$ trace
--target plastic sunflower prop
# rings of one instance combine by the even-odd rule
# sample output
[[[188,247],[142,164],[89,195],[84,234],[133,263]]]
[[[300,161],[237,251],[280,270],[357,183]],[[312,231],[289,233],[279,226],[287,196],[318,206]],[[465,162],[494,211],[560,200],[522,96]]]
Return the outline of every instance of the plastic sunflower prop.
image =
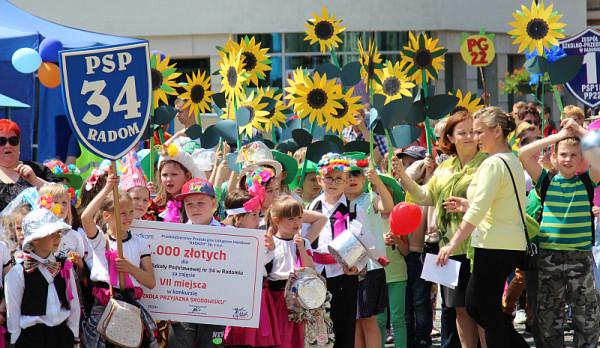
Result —
[[[515,29],[508,32],[514,39],[512,43],[519,46],[518,49],[519,54],[527,48],[528,53],[536,51],[539,56],[544,55],[544,48],[549,49],[553,46],[559,46],[558,40],[565,37],[564,31],[565,23],[558,22],[563,15],[553,12],[553,4],[546,7],[543,2],[537,3],[533,0],[530,9],[522,4],[521,9],[513,13],[513,18],[517,21],[508,23]]]
[[[385,104],[386,104],[394,100],[402,98],[403,96],[412,97],[411,88],[415,87],[415,84],[409,81],[402,70],[399,62],[393,63],[391,61],[387,61],[384,67],[375,71],[378,78],[381,83],[377,82],[375,84],[375,93],[381,94],[386,96]]]
[[[339,47],[339,43],[343,43],[339,36],[346,28],[340,25],[342,21],[341,19],[337,20],[336,19],[334,14],[329,15],[326,7],[323,7],[321,17],[316,13],[312,14],[313,18],[309,19],[305,24],[306,30],[306,36],[303,41],[310,41],[310,46],[318,42],[321,53],[326,54],[328,50]]]
[[[266,77],[266,72],[271,70],[270,63],[272,62],[267,54],[269,48],[261,48],[261,42],[256,42],[254,37],[249,38],[246,36],[241,40],[239,44],[232,42],[233,46],[233,52],[237,54],[240,50],[243,60],[242,67],[249,75],[247,82],[258,86],[258,80],[264,80]]]
[[[414,80],[418,85],[422,84],[422,71],[426,72],[426,82],[437,78],[439,70],[443,69],[444,55],[447,50],[440,46],[437,46],[439,39],[433,39],[422,33],[417,37],[411,32],[409,32],[409,39],[408,46],[404,46],[402,53],[401,66],[406,75],[410,80]]]
[[[165,104],[168,104],[167,95],[177,95],[177,91],[174,88],[178,86],[176,80],[182,73],[178,73],[175,67],[176,64],[169,65],[170,57],[161,58],[160,54],[153,54],[150,59],[151,69],[151,74],[153,98],[153,109],[157,108],[160,100]]]
[[[366,85],[368,85],[368,78],[374,76],[375,69],[382,63],[382,59],[379,53],[375,44],[372,40],[369,40],[368,47],[368,51],[364,50],[361,40],[358,40],[358,49],[360,56],[361,72],[361,76]]]
[[[341,134],[343,130],[348,126],[358,124],[356,116],[364,106],[360,102],[361,96],[353,96],[354,89],[352,86],[346,93],[342,95],[342,98],[337,100],[341,105],[341,108],[336,108],[336,114],[325,114],[325,124],[326,130],[330,130]]]
[[[342,96],[341,87],[333,80],[327,80],[326,73],[321,77],[317,71],[312,78],[306,78],[303,84],[296,85],[297,93],[293,100],[294,105],[294,109],[297,113],[300,120],[308,117],[311,124],[315,122],[320,126],[324,125],[326,116],[337,113],[336,109],[342,109],[343,107],[338,101]]]
[[[183,107],[184,109],[189,107],[190,114],[196,115],[200,112],[204,113],[210,110],[211,97],[213,93],[210,89],[210,76],[206,76],[205,72],[196,71],[196,74],[192,73],[191,77],[186,74],[187,83],[184,87],[186,91],[180,95],[180,98],[187,100]]]
[[[296,111],[295,106],[297,106],[293,103],[293,99],[297,96],[298,90],[298,86],[305,85],[308,78],[308,72],[299,67],[292,73],[292,78],[287,80],[288,87],[285,88],[286,93],[285,99],[290,101],[290,104],[294,107],[294,111]]]
[[[273,127],[281,127],[286,123],[287,118],[283,111],[286,110],[286,106],[283,101],[281,93],[277,93],[274,89],[268,87],[264,89],[259,87],[258,91],[258,95],[261,100],[266,97],[274,100],[275,102],[274,108],[267,113],[269,114],[264,117],[268,120],[264,125],[264,130],[270,133]]]
[[[241,134],[245,133],[246,135],[251,136],[254,128],[260,131],[264,131],[263,125],[268,123],[267,115],[269,115],[269,111],[265,110],[269,104],[261,102],[262,97],[259,95],[255,95],[253,91],[247,98],[240,102],[238,106],[238,111],[241,109],[247,109],[250,114],[250,121],[245,125],[239,127],[239,133]],[[228,119],[235,120],[236,118],[234,114],[228,111],[221,116],[224,119]]]
[[[464,96],[460,89],[457,89],[455,93],[448,92],[449,95],[453,95],[459,99],[458,103],[457,103],[456,107],[463,107],[467,109],[469,113],[473,113],[483,108],[484,106],[480,97],[475,97],[469,90]]]
[[[222,77],[222,86],[220,92],[225,92],[225,95],[228,100],[240,100],[244,99],[244,83],[247,77],[242,67],[242,57],[241,52],[235,52],[229,51],[222,56],[222,60],[219,62],[220,72],[219,72]]]

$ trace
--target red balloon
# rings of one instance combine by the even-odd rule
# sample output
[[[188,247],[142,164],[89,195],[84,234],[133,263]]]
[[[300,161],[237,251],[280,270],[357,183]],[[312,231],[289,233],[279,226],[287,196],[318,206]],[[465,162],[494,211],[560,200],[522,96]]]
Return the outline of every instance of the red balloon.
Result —
[[[405,236],[412,233],[420,226],[422,214],[421,208],[417,205],[404,202],[400,202],[392,210],[389,220],[391,232],[395,235]]]

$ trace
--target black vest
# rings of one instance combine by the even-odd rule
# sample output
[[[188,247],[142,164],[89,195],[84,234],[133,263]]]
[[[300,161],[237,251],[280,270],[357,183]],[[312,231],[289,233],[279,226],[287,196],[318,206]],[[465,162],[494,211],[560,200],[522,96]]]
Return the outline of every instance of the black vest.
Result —
[[[29,316],[41,316],[46,315],[46,309],[48,293],[48,289],[49,283],[37,267],[33,272],[29,273],[23,270],[24,278],[24,287],[23,296],[21,304],[21,314]],[[66,309],[70,309],[70,307],[66,292],[66,282],[58,273],[54,278],[54,284],[62,307]],[[57,262],[61,262],[61,269],[64,268],[64,260],[57,260]]]

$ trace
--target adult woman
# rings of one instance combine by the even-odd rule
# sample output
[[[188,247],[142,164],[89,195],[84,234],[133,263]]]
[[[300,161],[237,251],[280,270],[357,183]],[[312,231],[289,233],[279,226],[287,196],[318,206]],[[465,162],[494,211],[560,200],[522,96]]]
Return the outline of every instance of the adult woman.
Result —
[[[22,162],[19,160],[20,154],[20,128],[15,122],[5,119],[0,119],[0,211],[4,209],[8,204],[12,200],[22,191],[30,186],[40,187],[47,182],[39,177],[44,177],[44,168],[32,162]]]
[[[443,205],[451,212],[465,212],[460,226],[448,244],[441,248],[437,260],[438,264],[445,265],[452,254],[471,236],[471,244],[474,248],[474,263],[466,294],[466,304],[469,315],[481,326],[485,329],[488,347],[529,347],[525,341],[513,328],[511,318],[502,312],[501,302],[504,285],[507,277],[525,258],[526,240],[521,220],[521,213],[524,214],[525,190],[523,169],[518,159],[512,152],[507,142],[507,135],[517,127],[512,117],[497,107],[487,107],[474,114],[474,138],[479,146],[479,150],[490,155],[478,168],[467,191],[468,202],[465,198],[450,197]],[[516,196],[521,203],[521,207],[517,202]],[[511,174],[514,179],[514,190]]]
[[[434,206],[437,213],[436,225],[439,231],[440,246],[446,245],[458,228],[462,218],[463,213],[452,213],[443,208],[443,202],[452,196],[466,197],[467,189],[477,169],[488,155],[478,151],[477,146],[473,138],[473,118],[467,111],[458,111],[449,117],[439,140],[439,147],[451,157],[442,163],[435,171],[432,177],[426,185],[420,186],[406,174],[403,167],[397,165],[396,172],[399,173],[402,186],[410,193],[414,202],[420,205]],[[461,262],[461,267],[458,286],[454,289],[443,288],[445,302],[447,307],[456,309],[456,325],[462,346],[466,348],[476,348],[478,340],[478,329],[476,323],[468,314],[465,308],[465,300],[466,290],[470,275],[470,262],[467,257],[469,249],[469,240],[465,239],[451,255],[452,259]]]

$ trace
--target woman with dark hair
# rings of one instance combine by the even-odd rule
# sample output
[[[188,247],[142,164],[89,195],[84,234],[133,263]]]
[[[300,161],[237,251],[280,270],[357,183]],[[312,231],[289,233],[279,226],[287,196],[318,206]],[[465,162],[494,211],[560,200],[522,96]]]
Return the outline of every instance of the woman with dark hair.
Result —
[[[52,181],[53,176],[47,169],[33,162],[19,160],[20,154],[20,127],[14,122],[7,119],[0,119],[0,211],[4,209],[20,192],[29,187],[35,186],[37,189],[47,183],[45,179]]]
[[[401,185],[412,196],[412,200],[419,205],[432,206],[436,208],[440,246],[446,245],[452,238],[462,219],[463,214],[459,212],[448,212],[442,204],[451,196],[466,197],[466,192],[477,169],[488,156],[483,153],[479,152],[474,139],[472,116],[466,111],[458,110],[447,119],[443,133],[439,140],[439,146],[442,151],[451,157],[440,164],[426,185],[420,186],[407,175],[402,165],[398,165],[395,169],[400,176]],[[466,290],[470,275],[470,262],[467,256],[471,253],[470,240],[466,239],[451,253],[451,258],[461,263],[459,282],[455,290],[443,286],[443,295],[447,307],[456,309],[456,325],[462,346],[466,348],[477,348],[479,333],[477,325],[467,312],[465,306]],[[482,344],[485,342],[481,333]]]
[[[487,345],[491,348],[520,347],[530,347],[512,326],[512,318],[502,312],[502,296],[507,276],[521,265],[525,258],[525,252],[527,243],[523,223],[525,212],[525,195],[524,170],[518,159],[511,150],[507,142],[507,136],[517,128],[514,119],[498,107],[487,107],[475,113],[473,122],[474,138],[481,152],[486,153],[490,156],[479,165],[467,190],[467,198],[450,197],[443,203],[446,211],[464,213],[462,221],[449,242],[439,250],[437,261],[439,265],[445,265],[450,257],[464,245],[464,241],[470,237],[470,244],[474,249],[473,267],[466,291],[466,305],[468,313],[479,325],[485,329]]]

